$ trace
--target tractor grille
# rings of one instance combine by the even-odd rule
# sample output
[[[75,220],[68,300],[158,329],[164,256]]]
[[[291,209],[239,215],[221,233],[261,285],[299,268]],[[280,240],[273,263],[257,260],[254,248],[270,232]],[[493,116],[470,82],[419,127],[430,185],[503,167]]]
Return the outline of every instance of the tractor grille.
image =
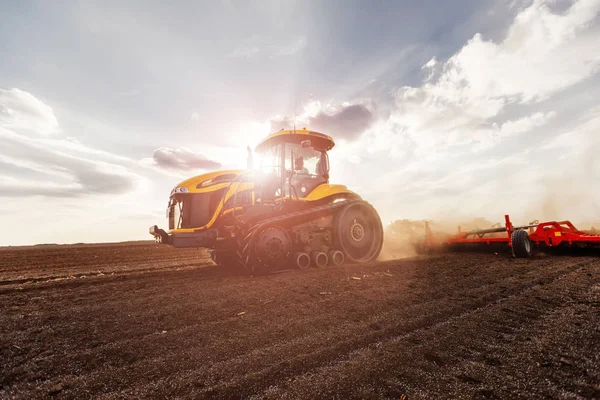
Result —
[[[209,222],[221,201],[226,188],[225,188],[213,192],[205,193],[182,194],[172,197],[168,210],[169,230],[197,228],[204,226]]]
[[[177,202],[172,202],[172,203],[169,209],[169,230],[181,228],[182,218],[182,210],[183,204],[182,200]]]

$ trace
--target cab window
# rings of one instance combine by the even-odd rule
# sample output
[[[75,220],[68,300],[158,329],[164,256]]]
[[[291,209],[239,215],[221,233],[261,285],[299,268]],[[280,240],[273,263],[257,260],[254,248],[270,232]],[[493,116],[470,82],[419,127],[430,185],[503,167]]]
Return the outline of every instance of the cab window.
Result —
[[[303,175],[316,176],[321,174],[319,167],[322,152],[318,151],[311,147],[303,147],[298,144],[286,144],[285,167],[286,171],[292,171],[292,163],[294,167],[294,174]]]

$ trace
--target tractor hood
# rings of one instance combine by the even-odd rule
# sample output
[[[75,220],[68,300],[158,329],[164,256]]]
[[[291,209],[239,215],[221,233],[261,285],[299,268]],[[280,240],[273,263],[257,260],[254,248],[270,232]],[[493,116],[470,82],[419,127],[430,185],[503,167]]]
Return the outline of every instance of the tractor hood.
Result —
[[[182,193],[203,193],[216,190],[230,184],[242,175],[243,175],[251,171],[245,170],[226,170],[224,171],[216,171],[196,176],[188,179],[180,183],[171,191],[171,195]]]

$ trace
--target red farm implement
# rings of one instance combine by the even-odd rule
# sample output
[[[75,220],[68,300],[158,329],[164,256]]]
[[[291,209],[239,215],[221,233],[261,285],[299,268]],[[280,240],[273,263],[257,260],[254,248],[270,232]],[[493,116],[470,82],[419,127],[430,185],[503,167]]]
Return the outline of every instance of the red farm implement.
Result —
[[[515,257],[530,257],[534,248],[562,249],[600,246],[600,235],[595,235],[579,230],[569,221],[560,221],[540,222],[536,221],[524,226],[515,226],[511,223],[509,215],[505,215],[505,226],[474,230],[463,232],[459,226],[457,234],[441,239],[434,234],[426,222],[425,226],[426,234],[424,247],[428,249],[447,246],[451,248],[455,247],[489,245],[507,245],[512,248],[512,252]]]

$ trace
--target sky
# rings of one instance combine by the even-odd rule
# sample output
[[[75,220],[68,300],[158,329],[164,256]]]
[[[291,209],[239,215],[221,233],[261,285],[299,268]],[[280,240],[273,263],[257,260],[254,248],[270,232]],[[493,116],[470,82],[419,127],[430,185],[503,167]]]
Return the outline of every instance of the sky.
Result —
[[[219,169],[246,167],[246,146],[255,146],[266,134],[295,124],[332,135],[337,143],[331,154],[331,182],[345,184],[375,206],[385,225],[395,219],[463,219],[481,217],[499,223],[508,212],[516,223],[542,219],[569,219],[586,223],[600,220],[600,0],[573,0],[341,1],[235,1],[26,1],[0,3],[0,245],[95,242],[148,239],[149,225],[166,226],[165,210],[170,190],[184,178]]]

